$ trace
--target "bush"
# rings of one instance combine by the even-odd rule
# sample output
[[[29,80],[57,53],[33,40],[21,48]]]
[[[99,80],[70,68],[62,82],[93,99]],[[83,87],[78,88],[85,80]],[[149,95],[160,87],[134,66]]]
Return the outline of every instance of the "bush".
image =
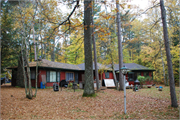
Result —
[[[141,84],[145,83],[146,80],[144,76],[139,75],[137,79],[140,81],[140,85]]]
[[[69,82],[68,87],[71,88],[72,88],[73,84],[72,82]]]

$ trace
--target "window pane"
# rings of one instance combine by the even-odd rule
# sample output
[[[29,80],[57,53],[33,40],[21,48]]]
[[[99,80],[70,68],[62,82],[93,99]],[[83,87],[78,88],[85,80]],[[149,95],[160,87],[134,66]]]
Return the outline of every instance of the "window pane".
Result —
[[[56,82],[56,71],[50,71],[50,82]]]
[[[105,78],[109,78],[109,72],[105,72]]]
[[[50,82],[50,71],[45,72],[47,73],[47,82]]]
[[[35,79],[36,75],[34,70],[32,71],[31,72],[31,79]]]
[[[60,82],[60,72],[57,72],[57,76],[56,74],[57,78],[57,82]]]
[[[74,80],[74,73],[66,73],[66,81],[70,80]]]

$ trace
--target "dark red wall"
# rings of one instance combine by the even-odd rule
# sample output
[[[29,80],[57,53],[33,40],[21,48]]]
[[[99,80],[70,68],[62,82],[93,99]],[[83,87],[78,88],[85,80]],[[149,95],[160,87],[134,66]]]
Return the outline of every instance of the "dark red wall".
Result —
[[[46,70],[39,70],[38,81],[38,87],[40,87],[40,83],[43,81],[46,82]],[[45,78],[42,78],[42,75],[45,75]]]
[[[65,72],[60,72],[60,81],[61,81],[66,79],[65,74]]]
[[[109,72],[109,78],[107,79],[114,79],[113,74],[112,72]]]

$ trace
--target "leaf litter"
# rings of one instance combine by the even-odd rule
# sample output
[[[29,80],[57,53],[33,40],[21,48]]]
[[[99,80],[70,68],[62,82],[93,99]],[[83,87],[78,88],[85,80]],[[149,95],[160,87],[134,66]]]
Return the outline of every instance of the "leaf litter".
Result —
[[[4,119],[179,119],[179,108],[173,108],[169,106],[171,105],[170,98],[166,95],[170,93],[164,92],[159,92],[154,88],[150,89],[151,93],[146,89],[141,89],[137,92],[135,92],[131,89],[127,89],[126,99],[126,103],[127,114],[124,114],[124,91],[118,91],[113,89],[109,89],[103,90],[98,92],[96,97],[82,97],[83,90],[79,90],[75,92],[71,89],[63,89],[55,93],[52,88],[44,89],[38,89],[37,97],[32,99],[32,100],[25,98],[24,88],[19,88],[8,86],[1,86],[1,118]],[[168,87],[163,89],[170,89]],[[164,95],[166,97],[160,97]]]

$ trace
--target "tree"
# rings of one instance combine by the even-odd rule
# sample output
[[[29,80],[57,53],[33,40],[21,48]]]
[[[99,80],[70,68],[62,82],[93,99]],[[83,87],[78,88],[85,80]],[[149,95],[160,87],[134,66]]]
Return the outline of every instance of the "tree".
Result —
[[[161,16],[162,21],[163,25],[163,30],[164,40],[166,52],[167,60],[168,69],[169,77],[170,88],[171,100],[171,106],[174,107],[178,107],[176,95],[175,88],[174,77],[172,64],[171,57],[170,49],[169,44],[169,40],[167,28],[166,17],[166,11],[164,7],[164,1],[162,0],[160,0]]]
[[[123,76],[121,72],[120,71],[120,70],[123,66],[123,60],[122,47],[121,32],[121,24],[120,15],[119,11],[120,13],[119,4],[119,0],[116,0],[117,15],[117,20],[118,34],[117,32],[118,40],[118,47],[119,61],[119,79],[120,89],[118,90],[123,90],[124,86],[123,81]]]
[[[94,33],[95,35],[94,30],[94,19],[93,21],[94,15],[94,7],[93,9],[94,5],[93,4],[92,6],[92,16],[93,14],[92,19],[92,39],[93,43],[94,55],[94,61],[95,69],[95,73],[96,81],[97,89],[98,91],[100,87],[99,84],[99,78],[97,66],[97,60],[96,47],[95,37]],[[92,3],[94,4],[94,2]]]
[[[3,1],[1,1],[1,44],[0,42],[1,49],[0,53],[1,59],[1,71],[2,73],[6,72],[3,70],[7,67],[12,66],[17,66],[18,61],[19,57],[20,47],[19,43],[20,44],[19,40],[14,37],[15,35],[16,37],[16,30],[13,30],[14,26],[13,9],[13,7],[17,4],[11,4],[8,0],[7,2]]]
[[[94,90],[93,73],[93,69],[92,52],[92,36],[91,38],[92,32],[92,28],[91,30],[92,26],[91,27],[92,23],[92,0],[87,1],[85,0],[84,3],[84,44],[85,60],[85,83],[83,96],[85,97],[88,96],[94,96],[95,92],[94,94]]]

